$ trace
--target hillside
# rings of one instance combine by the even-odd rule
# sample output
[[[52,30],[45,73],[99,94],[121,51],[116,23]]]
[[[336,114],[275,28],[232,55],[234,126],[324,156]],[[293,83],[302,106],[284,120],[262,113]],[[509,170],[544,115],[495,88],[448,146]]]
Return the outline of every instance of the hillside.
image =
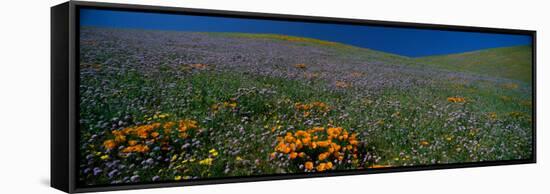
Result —
[[[379,62],[385,64],[408,64],[412,62],[409,57],[399,55],[371,49],[367,48],[359,47],[347,44],[336,42],[304,37],[276,34],[262,34],[246,33],[224,32],[206,32],[205,34],[212,36],[222,36],[234,38],[239,38],[261,40],[279,42],[284,44],[288,43],[296,45],[300,45],[306,47],[314,47],[326,49],[332,49],[331,51],[344,58],[349,59],[373,61]]]
[[[80,32],[79,101],[79,184],[85,186],[154,182],[296,173],[313,173],[362,169],[383,168],[530,159],[532,155],[533,109],[532,86],[499,77],[494,73],[502,69],[515,67],[501,58],[511,52],[512,61],[524,60],[511,51],[503,50],[456,55],[463,60],[484,59],[486,76],[447,70],[452,66],[452,56],[438,58],[444,65],[422,65],[419,60],[357,47],[314,39],[276,35],[243,34],[92,28],[84,27]],[[468,70],[477,70],[473,67],[461,65]]]
[[[456,54],[415,58],[416,62],[435,67],[453,71],[468,72],[489,76],[493,76],[519,80],[530,83],[532,77],[531,73],[532,69],[531,61],[532,57],[531,53],[532,53],[530,46],[514,46],[481,50]]]
[[[348,58],[355,58],[359,60],[377,61],[386,64],[397,64],[417,66],[427,66],[439,69],[471,73],[487,76],[514,79],[531,83],[531,46],[520,46],[506,47],[487,49],[461,53],[415,58],[411,58],[399,55],[375,50],[371,49],[358,47],[341,43],[310,38],[273,34],[228,33],[208,33],[215,34],[231,37],[272,40],[284,42],[290,42],[307,46],[316,46],[335,49],[339,54]]]

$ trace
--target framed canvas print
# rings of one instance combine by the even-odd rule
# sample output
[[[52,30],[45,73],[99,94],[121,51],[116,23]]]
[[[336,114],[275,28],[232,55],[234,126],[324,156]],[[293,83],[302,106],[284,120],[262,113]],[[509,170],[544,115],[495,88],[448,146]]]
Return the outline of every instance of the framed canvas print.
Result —
[[[535,84],[536,31],[318,17],[71,1],[51,8],[51,46],[52,118],[51,135],[52,187],[68,192],[82,192],[330,176],[534,163],[536,159],[535,153]]]

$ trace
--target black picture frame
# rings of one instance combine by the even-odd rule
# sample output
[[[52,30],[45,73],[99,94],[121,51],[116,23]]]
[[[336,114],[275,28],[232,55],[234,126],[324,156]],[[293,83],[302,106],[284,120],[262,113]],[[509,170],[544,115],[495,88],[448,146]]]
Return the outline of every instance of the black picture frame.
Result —
[[[372,174],[381,173],[475,167],[536,163],[536,31],[530,30],[507,29],[476,27],[384,21],[291,15],[243,12],[169,7],[107,3],[76,1],[70,1],[51,8],[51,186],[68,193],[136,189],[181,186],[243,182],[317,177]],[[394,167],[390,168],[327,172],[308,174],[304,173],[294,174],[269,175],[191,180],[183,182],[147,183],[120,185],[104,185],[89,187],[84,187],[77,185],[78,168],[78,140],[79,136],[78,113],[79,66],[75,64],[79,61],[79,8],[119,10],[179,14],[262,19],[324,23],[330,23],[408,28],[423,29],[432,29],[471,32],[480,32],[527,35],[532,37],[532,69],[533,97],[532,110],[533,120],[532,155],[531,159],[451,164],[444,164],[407,167]]]

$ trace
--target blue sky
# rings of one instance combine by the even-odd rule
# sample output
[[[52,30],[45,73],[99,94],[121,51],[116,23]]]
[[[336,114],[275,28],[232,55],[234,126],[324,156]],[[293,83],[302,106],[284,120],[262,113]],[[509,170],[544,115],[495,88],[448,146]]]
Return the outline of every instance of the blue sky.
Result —
[[[80,10],[80,26],[91,26],[156,30],[194,31],[213,32],[271,33],[307,37],[336,42],[412,57],[457,53],[490,48],[531,44],[531,37],[526,35],[518,35],[449,31],[418,29],[352,25],[303,22],[233,18],[155,13],[85,9]]]

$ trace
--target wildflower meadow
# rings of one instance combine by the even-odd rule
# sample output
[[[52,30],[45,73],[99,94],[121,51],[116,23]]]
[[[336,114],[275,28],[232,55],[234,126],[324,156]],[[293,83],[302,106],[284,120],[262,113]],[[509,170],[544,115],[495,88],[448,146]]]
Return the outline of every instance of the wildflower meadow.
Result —
[[[521,61],[530,60],[531,47],[523,46],[487,50],[459,55],[411,58],[343,44],[308,38],[269,34],[186,32],[83,27],[80,31],[79,94],[79,117],[78,162],[79,184],[87,186],[113,184],[163,182],[229,177],[297,173],[325,173],[333,171],[360,170],[380,168],[526,159],[532,157],[533,109],[531,74],[526,74],[523,67],[512,66],[514,60]],[[520,69],[516,71],[500,71],[499,68]]]

